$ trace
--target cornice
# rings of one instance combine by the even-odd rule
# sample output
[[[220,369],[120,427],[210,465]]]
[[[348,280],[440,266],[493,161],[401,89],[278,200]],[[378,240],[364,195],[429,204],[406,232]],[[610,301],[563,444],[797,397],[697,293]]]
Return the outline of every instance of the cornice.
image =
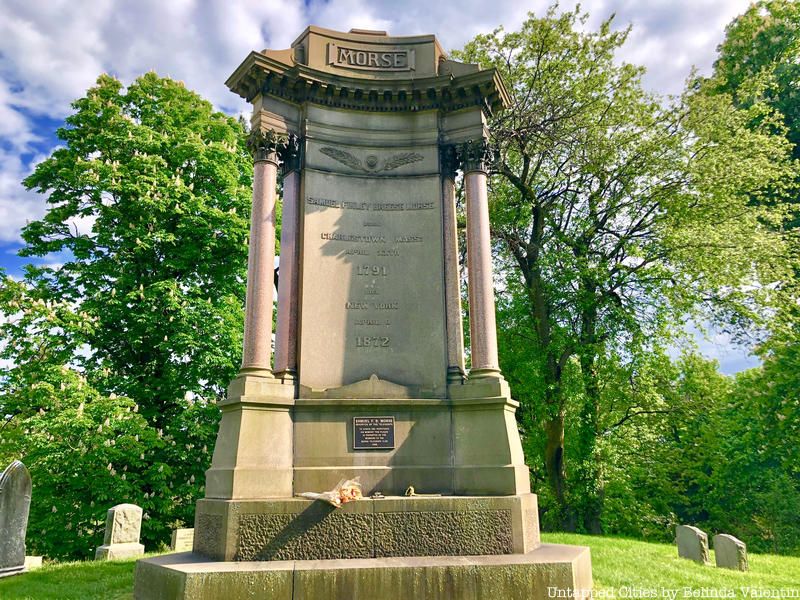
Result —
[[[288,65],[258,52],[251,52],[226,82],[229,89],[250,103],[259,94],[273,96],[295,104],[307,102],[334,107],[377,112],[408,112],[437,109],[447,112],[478,105],[488,114],[501,110],[511,104],[508,92],[495,69],[487,69],[456,76],[448,74],[416,79],[398,79],[390,80],[358,78],[333,75],[299,64]]]

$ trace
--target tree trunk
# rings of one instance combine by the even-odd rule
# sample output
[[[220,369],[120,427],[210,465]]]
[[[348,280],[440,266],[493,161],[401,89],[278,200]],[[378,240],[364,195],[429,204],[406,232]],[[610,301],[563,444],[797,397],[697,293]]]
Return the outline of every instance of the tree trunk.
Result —
[[[549,419],[544,422],[544,428],[546,439],[544,454],[545,469],[550,487],[560,513],[559,517],[563,527],[570,532],[575,530],[574,520],[569,516],[571,512],[566,502],[566,471],[564,461],[564,434],[565,414],[561,410],[554,418]]]
[[[580,460],[582,465],[582,483],[584,498],[583,522],[586,530],[593,534],[602,534],[602,526],[601,522],[603,502],[603,494],[601,478],[601,466],[597,446],[600,394],[595,364],[596,358],[591,346],[582,353],[580,357],[585,399],[582,413],[579,445],[581,452]]]

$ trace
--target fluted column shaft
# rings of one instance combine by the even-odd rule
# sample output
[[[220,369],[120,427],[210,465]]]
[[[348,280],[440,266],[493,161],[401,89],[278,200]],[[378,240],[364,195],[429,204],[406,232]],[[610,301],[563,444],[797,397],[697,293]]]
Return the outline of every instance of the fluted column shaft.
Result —
[[[488,155],[488,148],[482,140],[480,142],[467,144],[463,152],[466,193],[467,217],[467,254],[469,305],[472,368],[469,377],[500,377],[497,344],[494,292],[489,219],[486,162]]]
[[[278,158],[274,147],[258,148],[255,155],[253,186],[253,198],[248,259],[248,274],[246,298],[243,356],[241,372],[271,377],[271,350],[274,274],[274,259],[276,214],[275,210]]]
[[[285,378],[292,377],[297,373],[297,308],[299,284],[298,242],[300,189],[300,147],[296,138],[292,138],[287,146],[284,161],[282,224],[280,252],[277,319],[275,349],[275,372]]]

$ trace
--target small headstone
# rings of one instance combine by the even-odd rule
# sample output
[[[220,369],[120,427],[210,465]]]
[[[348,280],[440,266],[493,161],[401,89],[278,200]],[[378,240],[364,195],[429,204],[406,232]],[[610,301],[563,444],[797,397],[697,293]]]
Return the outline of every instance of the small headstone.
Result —
[[[706,533],[695,527],[681,525],[676,528],[676,538],[679,557],[689,559],[705,565],[709,560],[708,537]]]
[[[26,556],[24,566],[25,564],[25,570],[32,570],[37,569],[42,567],[43,563],[43,556]]]
[[[191,552],[193,548],[194,534],[194,528],[179,528],[172,531],[172,535],[170,547],[173,552]]]
[[[144,546],[139,541],[143,510],[134,504],[121,504],[108,509],[105,531],[104,544],[96,549],[95,560],[107,560],[124,559],[144,555]]]
[[[735,537],[727,534],[717,534],[713,539],[716,563],[717,567],[743,571],[749,570],[748,562],[746,544]]]
[[[25,566],[25,542],[32,488],[30,474],[23,463],[15,460],[5,470],[0,477],[0,576],[8,575],[23,571]]]

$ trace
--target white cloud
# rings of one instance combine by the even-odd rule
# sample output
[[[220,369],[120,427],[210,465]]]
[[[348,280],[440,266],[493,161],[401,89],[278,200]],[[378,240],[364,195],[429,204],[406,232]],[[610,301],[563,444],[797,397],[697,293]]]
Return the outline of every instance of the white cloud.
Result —
[[[20,231],[29,221],[41,218],[45,211],[45,198],[41,195],[25,190],[20,182],[28,173],[28,168],[23,163],[19,154],[0,149],[0,242],[13,242],[19,240]]]

